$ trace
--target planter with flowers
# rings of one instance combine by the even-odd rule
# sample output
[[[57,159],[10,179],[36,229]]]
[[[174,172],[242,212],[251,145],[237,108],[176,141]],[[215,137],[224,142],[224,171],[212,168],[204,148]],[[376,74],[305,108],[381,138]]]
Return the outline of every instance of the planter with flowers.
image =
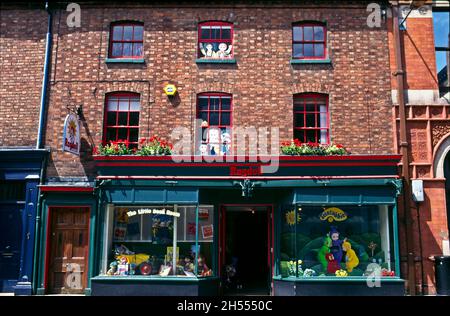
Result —
[[[297,139],[289,141],[285,141],[281,143],[281,153],[285,155],[298,156],[335,156],[348,155],[349,153],[342,145],[338,144],[321,144],[309,142],[307,143],[302,143]]]
[[[130,145],[128,141],[113,141],[108,144],[104,145],[100,145],[94,148],[93,153],[94,155],[105,156],[119,156],[126,155],[149,156],[164,156],[171,155],[173,146],[168,142],[156,136],[147,139],[142,137],[139,143],[139,147],[135,148],[130,148]]]

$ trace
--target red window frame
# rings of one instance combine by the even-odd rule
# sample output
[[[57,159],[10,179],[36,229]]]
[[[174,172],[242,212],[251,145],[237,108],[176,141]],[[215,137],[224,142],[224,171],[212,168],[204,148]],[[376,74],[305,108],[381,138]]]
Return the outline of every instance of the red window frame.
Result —
[[[327,58],[327,29],[326,24],[318,22],[301,22],[293,24],[292,30],[292,59],[312,59],[321,60]],[[304,45],[306,44],[313,45],[313,52],[315,55],[315,49],[316,45],[323,44],[323,54],[320,56],[305,56],[304,51]],[[304,37],[305,32],[304,31],[304,27],[313,27],[313,40],[305,40]],[[314,27],[321,27],[323,30],[323,40],[315,40]],[[294,46],[297,44],[303,44],[302,51],[302,56],[294,56]],[[294,40],[294,28],[302,28],[302,40]]]
[[[140,101],[140,95],[137,93],[125,93],[122,92],[118,93],[111,93],[107,95],[105,100],[104,123],[103,141],[103,145],[105,145],[112,141],[124,144],[131,148],[137,148],[139,139],[139,128],[140,110],[141,106]],[[127,113],[126,125],[119,125],[119,113]],[[130,125],[130,113],[138,113],[137,120],[137,125]],[[116,112],[115,119],[115,124],[108,124],[108,113]],[[125,139],[119,139],[119,129],[127,129],[127,135]],[[138,100],[139,102],[139,110],[131,110],[131,102]],[[109,104],[113,99],[117,99],[116,108],[115,110],[109,110]],[[134,140],[130,139],[130,129],[137,129],[137,135]],[[119,105],[121,101],[128,101],[127,110],[120,109]],[[108,139],[108,130],[115,130],[115,137]]]
[[[137,22],[117,22],[111,24],[110,30],[109,47],[109,55],[108,53],[109,58],[118,59],[139,59],[143,58],[144,50],[144,44],[143,46],[144,38],[144,27],[143,23]],[[124,27],[133,27],[132,34],[132,40],[124,40]],[[121,50],[122,53],[119,55],[113,55],[113,48],[114,44],[121,44],[122,49]],[[114,39],[114,33],[116,27],[120,27],[122,30],[122,35],[120,40]],[[135,30],[136,26],[142,28],[142,39],[135,39]],[[131,44],[131,55],[124,55],[123,52],[125,44]],[[141,55],[134,55],[134,48],[136,44],[141,44],[142,48],[141,49]]]
[[[197,95],[197,119],[202,119],[201,113],[207,113],[207,118],[208,126],[202,127],[202,133],[201,144],[206,144],[206,145],[210,144],[209,139],[203,140],[203,136],[205,132],[206,128],[216,128],[220,130],[226,129],[230,133],[231,141],[233,138],[232,130],[233,122],[233,99],[232,94],[216,92],[207,92],[205,93],[201,93]],[[210,125],[210,117],[211,113],[218,113],[218,125]],[[206,110],[200,110],[200,104],[199,99],[208,97],[208,104]],[[230,105],[229,110],[222,110],[222,98],[230,98]],[[218,98],[219,98],[218,110],[211,110],[211,98]],[[222,124],[222,113],[229,113],[229,124]],[[219,141],[218,146],[222,145],[221,135],[219,135]],[[232,151],[232,141],[231,143],[230,152]],[[220,155],[220,152],[216,154],[216,155]],[[198,148],[196,148],[197,153]]]
[[[307,137],[308,131],[314,131],[315,133],[314,139],[311,143],[320,143],[322,130],[326,130],[326,144],[329,144],[330,134],[329,110],[328,101],[328,95],[324,94],[309,93],[307,94],[302,94],[294,95],[293,106],[293,116],[294,138],[300,139],[300,142],[305,143],[311,142]],[[297,114],[303,114],[303,126],[297,126],[297,122],[296,118]],[[325,113],[326,117],[326,125],[322,127],[320,124],[320,119],[321,113]],[[307,117],[312,115],[314,116],[314,126],[307,126]],[[325,105],[326,112],[320,112],[320,105]],[[313,111],[307,108],[306,104],[314,106]]]
[[[233,58],[234,54],[233,36],[234,32],[234,28],[233,23],[228,22],[214,21],[203,22],[198,24],[198,35],[197,52],[198,58],[203,58],[208,59],[208,57],[204,57],[201,52],[200,48],[200,44],[207,43],[225,43],[228,45],[232,45],[230,53],[230,58]],[[230,39],[222,39],[222,31],[224,26],[230,27]],[[211,29],[214,27],[220,27],[220,38],[216,39],[211,38],[212,34]],[[210,39],[202,39],[202,28],[209,27],[210,29]],[[214,57],[209,57],[212,58]]]

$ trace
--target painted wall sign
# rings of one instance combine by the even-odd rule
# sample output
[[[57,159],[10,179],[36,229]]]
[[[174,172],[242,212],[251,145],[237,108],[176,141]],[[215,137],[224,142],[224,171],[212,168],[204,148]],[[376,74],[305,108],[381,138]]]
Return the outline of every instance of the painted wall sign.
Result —
[[[347,218],[347,214],[342,210],[336,207],[325,208],[324,210],[320,215],[320,220],[324,221],[326,220],[331,223],[331,222],[336,221],[345,221]]]
[[[66,118],[64,123],[63,136],[63,151],[69,152],[79,156],[80,150],[80,127],[77,115],[73,114],[68,114]]]
[[[180,217],[180,213],[178,212],[173,211],[163,208],[165,209],[150,209],[146,208],[148,209],[139,209],[136,211],[128,211],[127,213],[128,217],[132,217],[136,215],[155,214],[163,215],[167,215],[176,217]]]
[[[203,239],[208,239],[213,237],[213,225],[205,225],[201,227],[202,235]]]

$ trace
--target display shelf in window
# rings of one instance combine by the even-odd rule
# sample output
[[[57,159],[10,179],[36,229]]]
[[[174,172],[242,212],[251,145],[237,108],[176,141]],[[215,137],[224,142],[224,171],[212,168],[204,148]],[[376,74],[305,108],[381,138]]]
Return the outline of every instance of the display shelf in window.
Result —
[[[127,277],[139,276],[144,277],[206,277],[214,275],[212,268],[213,258],[214,232],[213,228],[214,210],[212,206],[160,205],[155,205],[142,207],[134,206],[114,206],[110,205],[107,211],[105,231],[109,251],[105,251],[101,269],[101,275]],[[199,208],[203,210],[207,209],[209,214],[206,218],[202,215],[197,220],[197,212]],[[206,235],[200,232],[203,226],[209,226]]]
[[[209,22],[204,22],[199,24],[198,29],[198,54],[196,62],[201,63],[201,59],[207,62],[213,62],[213,60],[217,60],[217,62],[235,62],[233,58],[233,24],[228,22],[211,21]]]

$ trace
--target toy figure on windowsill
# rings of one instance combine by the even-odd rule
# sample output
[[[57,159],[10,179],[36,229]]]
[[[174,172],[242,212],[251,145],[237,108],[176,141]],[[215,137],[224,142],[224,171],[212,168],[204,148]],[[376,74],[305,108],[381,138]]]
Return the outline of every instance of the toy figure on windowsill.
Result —
[[[340,234],[336,227],[333,225],[330,229],[329,236],[331,239],[331,244],[330,251],[333,255],[335,261],[339,264],[341,263],[343,255],[343,252],[342,245],[345,240],[340,240]]]
[[[199,254],[198,257],[198,275],[201,276],[211,276],[212,274],[212,273],[211,269],[209,269],[205,262],[205,259],[203,255]]]
[[[331,253],[329,253],[325,255],[326,260],[328,261],[327,272],[328,274],[332,274],[334,275],[336,271],[341,269],[340,265],[338,263],[334,258],[333,254]]]

